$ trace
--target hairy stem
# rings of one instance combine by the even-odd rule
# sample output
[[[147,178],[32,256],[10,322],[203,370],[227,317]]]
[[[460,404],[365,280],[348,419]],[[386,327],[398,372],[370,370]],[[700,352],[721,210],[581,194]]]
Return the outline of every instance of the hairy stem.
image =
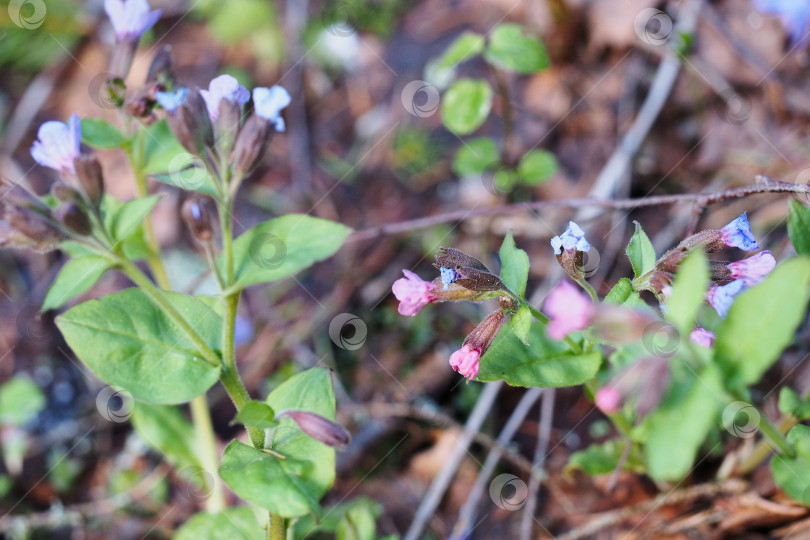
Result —
[[[286,529],[283,517],[271,513],[270,516],[268,531],[266,536],[267,540],[286,540]]]

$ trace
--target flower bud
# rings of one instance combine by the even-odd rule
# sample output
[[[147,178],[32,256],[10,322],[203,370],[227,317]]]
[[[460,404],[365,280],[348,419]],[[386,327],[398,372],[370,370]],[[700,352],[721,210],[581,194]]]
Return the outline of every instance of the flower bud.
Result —
[[[190,90],[182,88],[175,92],[156,92],[156,98],[159,104],[168,112],[167,119],[168,124],[173,134],[183,147],[191,153],[200,157],[205,157],[214,144],[213,129],[204,100],[197,89]]]
[[[284,410],[275,415],[275,419],[289,418],[298,425],[303,432],[312,438],[334,448],[341,449],[345,448],[350,442],[350,435],[346,429],[340,425],[320,415],[311,412],[298,410]]]
[[[274,132],[271,124],[265,119],[253,113],[239,132],[231,155],[230,162],[234,171],[237,176],[243,176],[250,172],[260,161]]]
[[[150,65],[146,79],[146,83],[159,83],[165,86],[169,83],[174,81],[172,56],[171,52],[172,48],[170,45],[163,45],[155,55]]]
[[[462,345],[470,345],[471,349],[479,351],[481,356],[486,352],[501,329],[505,321],[505,313],[499,309],[485,317],[473,331],[468,334]]]
[[[36,249],[43,251],[54,250],[65,237],[64,233],[55,226],[43,215],[36,211],[29,208],[17,205],[6,204],[4,216],[7,222],[26,237],[33,241]]]
[[[101,202],[104,192],[103,172],[100,163],[94,154],[79,154],[74,160],[74,166],[80,186],[84,191],[88,199],[93,205],[98,206]]]
[[[225,99],[221,99],[218,106],[218,114],[214,125],[216,133],[217,148],[220,155],[225,156],[229,156],[233,149],[240,128],[242,112],[241,104],[236,101]]]
[[[204,197],[194,196],[185,201],[182,206],[181,213],[189,230],[195,239],[203,243],[210,242],[213,236],[213,230],[210,215],[206,207]]]
[[[81,195],[78,191],[64,183],[57,180],[52,186],[50,192],[55,198],[61,202],[72,202],[81,200]]]
[[[64,224],[68,229],[81,235],[86,236],[90,234],[92,230],[90,220],[82,208],[75,202],[69,202],[62,205],[54,211],[54,218]]]

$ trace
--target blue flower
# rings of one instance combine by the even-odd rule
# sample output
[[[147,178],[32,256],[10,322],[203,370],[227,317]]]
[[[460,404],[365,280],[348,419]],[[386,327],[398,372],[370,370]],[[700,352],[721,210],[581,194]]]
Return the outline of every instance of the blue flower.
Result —
[[[291,97],[284,87],[274,86],[270,88],[258,87],[253,90],[253,97],[255,113],[260,117],[265,119],[273,123],[276,131],[281,132],[285,131],[285,124],[284,120],[280,115],[281,110],[288,106],[291,101]]]
[[[31,154],[35,161],[41,165],[49,167],[63,173],[75,174],[74,161],[79,154],[82,136],[80,118],[74,113],[66,123],[55,121],[49,121],[42,124],[38,131],[38,139],[31,148]]]
[[[713,286],[707,293],[707,300],[716,311],[721,318],[725,318],[737,295],[746,289],[744,282],[741,278],[722,286]]]
[[[782,24],[789,33],[791,42],[794,43],[807,43],[808,35],[808,22],[810,22],[810,3],[806,0],[756,0],[755,5],[756,9],[761,12],[773,14],[779,16]]]
[[[585,238],[585,233],[575,222],[570,221],[567,228],[562,235],[551,238],[551,246],[553,247],[555,255],[559,255],[562,253],[561,248],[567,251],[575,249],[578,251],[587,252],[591,246]]]
[[[185,102],[188,96],[188,89],[184,88],[181,88],[174,92],[156,92],[156,101],[168,112],[173,113]]]
[[[250,92],[243,86],[239,85],[238,81],[230,75],[225,74],[211,80],[209,84],[208,90],[200,90],[200,93],[205,101],[209,116],[212,122],[216,121],[218,117],[220,103],[222,99],[241,105],[245,104],[250,98]]]
[[[443,285],[443,289],[446,290],[448,289],[450,284],[454,283],[459,276],[455,270],[450,268],[442,267],[440,268],[441,280]]]
[[[105,0],[104,8],[115,31],[116,37],[119,42],[137,42],[145,31],[152,27],[161,16],[162,10],[150,11],[150,7],[146,0]]]
[[[740,216],[725,226],[721,230],[721,238],[725,245],[729,247],[736,247],[748,251],[759,249],[759,247],[754,236],[751,232],[749,222],[745,211]]]

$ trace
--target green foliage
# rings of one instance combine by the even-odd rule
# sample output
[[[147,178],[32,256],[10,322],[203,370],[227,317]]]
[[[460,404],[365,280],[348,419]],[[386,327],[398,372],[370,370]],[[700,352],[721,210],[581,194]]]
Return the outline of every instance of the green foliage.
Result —
[[[125,241],[134,235],[162,196],[158,194],[133,199],[125,203],[113,213],[105,216],[105,224],[108,226],[110,234],[114,241],[121,242]]]
[[[510,315],[510,325],[516,337],[518,337],[524,345],[529,346],[528,337],[532,321],[532,313],[528,306],[522,304],[515,313]]]
[[[441,56],[432,61],[429,68],[433,73],[433,78],[441,80],[452,77],[458,64],[469,60],[483,53],[485,41],[483,36],[474,32],[466,31],[457,37]]]
[[[783,349],[793,341],[793,335],[806,314],[810,281],[810,260],[803,258],[795,258],[779,264],[764,281],[751,289],[743,292],[733,303],[727,317],[717,328],[715,346],[715,361],[724,372],[727,386],[732,389],[756,383],[767,369],[777,360]]]
[[[291,528],[292,537],[297,540],[303,540],[318,532],[335,533],[338,538],[369,540],[376,539],[374,521],[382,512],[381,505],[368,498],[361,497],[350,501],[339,504],[326,510],[322,519],[317,521],[312,515],[302,516]]]
[[[92,147],[102,149],[121,148],[128,141],[119,130],[104,120],[95,118],[86,118],[81,120],[82,138],[82,142]]]
[[[626,249],[626,253],[631,263],[636,280],[654,268],[656,261],[656,254],[653,246],[646,234],[639,223],[634,221],[635,231]]]
[[[558,164],[555,156],[551,153],[545,150],[540,149],[527,152],[521,159],[518,165],[517,170],[519,176],[523,183],[527,185],[538,185],[548,180],[558,169]]]
[[[478,175],[499,165],[499,151],[496,144],[492,138],[488,137],[478,137],[465,141],[460,148],[456,155],[452,165],[454,173],[461,177],[473,177]]]
[[[187,334],[140,289],[130,289],[77,305],[57,318],[56,323],[72,350],[99,378],[109,384],[122,387],[137,399],[155,403],[182,403],[204,392],[219,379],[220,367],[207,362]],[[192,297],[177,293],[164,292],[165,297],[214,351],[220,347],[221,318],[204,303]]]
[[[151,448],[162,453],[173,466],[180,471],[190,467],[197,470],[203,466],[198,455],[195,432],[192,426],[183,416],[178,407],[174,406],[150,404],[139,401],[134,407],[131,418],[132,425],[140,438]]]
[[[531,347],[526,347],[513,332],[500,332],[481,361],[477,380],[484,382],[503,380],[512,386],[537,387],[562,387],[582,384],[595,376],[602,362],[601,353],[594,352],[577,355],[572,353],[567,343],[548,339],[543,326],[535,321],[531,326],[528,337]]]
[[[196,514],[183,525],[173,536],[173,540],[264,540],[266,532],[264,526],[260,525],[252,509],[246,506],[226,508],[215,514],[204,512]]]
[[[247,426],[265,429],[276,427],[279,423],[274,421],[275,413],[271,407],[264,402],[256,401],[248,401],[235,417],[234,421]]]
[[[500,249],[501,269],[500,277],[504,284],[513,292],[522,298],[525,296],[529,270],[529,259],[527,254],[524,250],[517,248],[511,231],[509,231],[504,239]]]
[[[793,198],[789,203],[789,211],[787,228],[790,239],[796,251],[800,255],[810,255],[810,209]]]
[[[240,290],[251,285],[278,280],[291,275],[333,255],[340,247],[351,232],[350,228],[338,223],[323,219],[300,214],[289,214],[265,222],[246,231],[234,241],[233,250],[235,273],[235,289]],[[225,274],[224,260],[221,256],[217,263],[221,272]]]
[[[666,304],[665,316],[676,328],[682,336],[688,336],[695,324],[698,311],[705,301],[705,297],[709,282],[709,269],[705,254],[702,250],[695,250],[687,256],[680,265],[672,285],[672,292]]]
[[[44,394],[38,385],[28,378],[23,376],[14,376],[0,387],[0,425],[11,426],[22,426],[30,421],[45,407],[46,401]]]
[[[444,94],[441,105],[441,117],[444,124],[449,130],[458,135],[466,135],[471,133],[483,124],[492,108],[493,96],[493,89],[486,80],[464,78],[454,82]]]
[[[604,304],[623,305],[633,307],[646,305],[634,289],[631,281],[627,278],[621,278],[613,288],[609,292],[604,299]]]
[[[787,435],[787,442],[794,450],[796,455],[792,457],[782,454],[776,455],[771,461],[771,471],[775,482],[788,496],[806,506],[810,506],[810,427],[803,425],[798,425],[793,427]]]
[[[88,291],[108,269],[112,268],[114,264],[109,258],[99,255],[85,255],[69,259],[62,268],[50,288],[43,302],[42,310],[57,309],[70,300]]]
[[[536,37],[527,35],[521,25],[508,23],[503,23],[495,27],[489,35],[489,42],[483,56],[489,63],[506,70],[522,74],[530,74],[547,68],[550,64],[548,56],[544,46]]]
[[[800,420],[810,419],[810,402],[801,398],[795,391],[788,387],[783,387],[780,392],[779,397],[778,404],[780,412],[786,415],[790,414]]]
[[[584,450],[572,453],[567,464],[563,470],[563,474],[570,477],[574,471],[581,470],[590,476],[602,474],[610,474],[616,470],[625,453],[628,443],[627,441],[614,439],[601,443],[594,443]],[[632,450],[625,462],[623,469],[636,472],[643,472],[644,468],[637,450]]]

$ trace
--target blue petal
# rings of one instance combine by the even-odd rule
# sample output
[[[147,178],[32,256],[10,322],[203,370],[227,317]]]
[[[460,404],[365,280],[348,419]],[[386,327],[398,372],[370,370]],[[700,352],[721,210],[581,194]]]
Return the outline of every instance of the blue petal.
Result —
[[[554,250],[554,254],[556,255],[560,255],[562,251],[561,250],[561,249],[563,242],[560,236],[555,236],[551,239],[550,243],[552,247]]]
[[[188,95],[188,90],[185,88],[181,88],[174,92],[156,92],[156,100],[163,108],[169,112],[173,112],[184,103]]]
[[[709,300],[711,304],[722,319],[726,317],[730,308],[733,303],[736,296],[745,289],[743,280],[736,280],[726,285],[720,286],[714,288],[710,291]]]
[[[457,275],[454,269],[443,267],[440,268],[441,280],[443,285],[443,289],[446,290],[448,289],[450,284],[456,282]]]

